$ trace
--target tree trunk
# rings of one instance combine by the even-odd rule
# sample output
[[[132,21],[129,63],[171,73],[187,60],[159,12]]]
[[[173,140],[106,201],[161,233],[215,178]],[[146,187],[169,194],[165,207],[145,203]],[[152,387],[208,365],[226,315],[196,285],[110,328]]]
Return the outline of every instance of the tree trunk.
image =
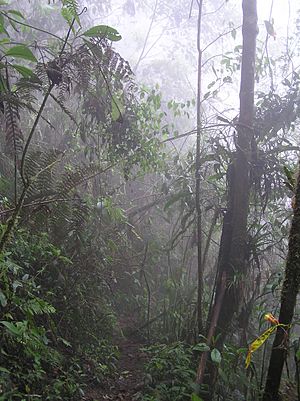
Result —
[[[254,103],[254,88],[255,66],[257,23],[257,13],[256,0],[243,0],[243,45],[240,92],[240,111],[239,120],[237,125],[236,150],[228,170],[228,197],[227,212],[224,218],[218,262],[218,275],[214,305],[212,309],[213,314],[210,320],[215,327],[213,335],[217,338],[217,348],[222,349],[224,341],[240,302],[241,278],[245,273],[246,248],[247,240],[247,221],[249,205],[250,169],[250,154],[253,135]],[[210,394],[203,399],[212,400],[217,372],[210,364],[206,370],[207,376],[202,379],[208,385]],[[198,376],[197,381],[201,384],[202,378]],[[225,292],[224,289],[224,277],[226,277]],[[209,330],[210,337],[213,334]],[[197,371],[203,371],[203,367]],[[223,294],[222,299],[219,294]]]
[[[281,294],[281,306],[279,316],[279,322],[286,325],[290,325],[292,322],[300,281],[300,172],[298,172],[297,183],[295,198],[294,213],[291,226],[289,238],[288,253],[286,265],[285,276]],[[286,331],[278,327],[272,349],[265,389],[263,397],[263,401],[279,401],[279,390],[282,372],[287,352],[287,334],[289,330]]]
[[[198,62],[197,92],[197,125],[196,148],[195,175],[196,189],[195,188],[196,208],[197,238],[197,259],[198,281],[197,315],[198,327],[198,334],[203,334],[203,312],[202,308],[203,286],[203,274],[202,251],[202,215],[200,198],[201,186],[201,165],[200,161],[201,143],[201,94],[202,72],[202,58],[201,41],[200,43],[201,34],[203,0],[198,1],[198,21],[197,40]]]

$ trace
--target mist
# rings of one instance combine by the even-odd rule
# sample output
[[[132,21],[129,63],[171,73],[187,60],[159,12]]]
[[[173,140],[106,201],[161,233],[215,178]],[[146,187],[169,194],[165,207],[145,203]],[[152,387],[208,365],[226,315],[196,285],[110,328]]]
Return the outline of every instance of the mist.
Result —
[[[295,401],[300,399],[299,350],[300,222],[299,129],[300,103],[300,9],[295,1],[269,0],[115,0],[6,0],[0,1],[0,113],[1,119],[0,154],[0,400],[62,401]]]

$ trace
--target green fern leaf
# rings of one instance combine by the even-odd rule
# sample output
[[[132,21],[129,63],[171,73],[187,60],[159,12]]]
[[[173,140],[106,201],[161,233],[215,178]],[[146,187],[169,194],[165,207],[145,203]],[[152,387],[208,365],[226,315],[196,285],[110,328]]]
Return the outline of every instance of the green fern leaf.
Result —
[[[70,26],[71,26],[74,19],[80,26],[79,12],[79,8],[78,1],[76,0],[62,0],[63,6],[62,10],[62,14],[63,18],[67,21]]]
[[[9,154],[15,157],[17,157],[22,153],[24,137],[22,131],[20,127],[20,119],[17,102],[17,98],[12,97],[10,100],[5,103],[4,114],[5,112],[5,123],[6,143]]]

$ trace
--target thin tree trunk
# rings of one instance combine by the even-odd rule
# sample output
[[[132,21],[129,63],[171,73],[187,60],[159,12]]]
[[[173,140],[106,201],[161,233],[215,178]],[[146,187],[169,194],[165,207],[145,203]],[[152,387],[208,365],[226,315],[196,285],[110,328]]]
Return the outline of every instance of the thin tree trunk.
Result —
[[[196,149],[195,175],[196,187],[196,213],[197,235],[197,258],[198,280],[198,293],[197,310],[198,332],[199,334],[203,334],[203,310],[202,306],[203,288],[203,276],[202,253],[202,216],[200,195],[201,189],[201,165],[200,161],[201,143],[201,94],[202,72],[201,30],[202,20],[202,16],[203,0],[200,0],[198,4],[198,23],[197,40],[198,62],[197,92],[197,126]]]
[[[257,23],[257,13],[256,0],[243,0],[243,48],[241,74],[240,101],[240,111],[239,120],[237,125],[236,150],[228,170],[228,197],[227,212],[224,218],[218,262],[218,276],[213,310],[218,312],[211,321],[215,329],[213,334],[209,328],[209,333],[217,338],[216,346],[221,350],[234,316],[238,310],[240,299],[241,278],[245,271],[247,235],[247,221],[249,205],[249,191],[250,159],[251,143],[253,136],[254,102],[254,88],[255,66]],[[204,381],[208,386],[210,394],[203,399],[212,401],[217,373],[216,369],[210,364],[206,370],[208,377],[204,377]],[[224,292],[223,286],[224,274],[226,278],[226,287]],[[219,298],[222,293],[222,299]],[[200,370],[203,371],[203,365]]]
[[[298,172],[294,212],[289,237],[288,254],[286,264],[285,277],[281,293],[281,306],[279,316],[279,322],[286,325],[290,325],[292,322],[298,292],[300,283],[300,200],[300,172]],[[279,390],[282,373],[285,359],[287,355],[287,335],[289,330],[285,331],[281,328],[278,328],[276,334],[273,345],[270,360],[265,389],[263,397],[263,401],[279,401]],[[300,167],[300,160],[299,162],[299,169]]]

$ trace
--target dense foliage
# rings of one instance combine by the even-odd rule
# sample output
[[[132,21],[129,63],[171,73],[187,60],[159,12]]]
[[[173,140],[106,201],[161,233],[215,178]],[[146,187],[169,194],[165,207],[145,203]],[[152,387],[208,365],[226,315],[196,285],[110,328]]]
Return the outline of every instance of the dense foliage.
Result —
[[[276,37],[273,19],[264,22],[266,40],[257,40],[255,104],[249,153],[247,159],[249,174],[249,200],[243,269],[233,265],[225,286],[234,293],[235,303],[221,305],[233,312],[227,328],[215,336],[215,309],[222,284],[220,277],[220,256],[225,248],[223,234],[230,209],[234,167],[240,150],[238,141],[241,125],[233,107],[223,108],[226,96],[231,100],[238,97],[236,85],[242,61],[242,48],[239,44],[239,23],[229,21],[223,33],[216,33],[213,22],[215,13],[221,12],[230,0],[213,10],[207,5],[201,37],[210,44],[204,46],[201,71],[205,85],[195,101],[189,74],[195,55],[186,42],[196,31],[196,15],[202,2],[157,2],[137,1],[116,2],[120,12],[137,25],[149,17],[149,28],[144,40],[128,44],[134,48],[133,67],[126,59],[118,27],[107,25],[112,12],[110,1],[84,3],[76,0],[19,2],[0,0],[0,113],[1,117],[0,166],[0,400],[118,400],[165,401],[258,400],[263,394],[272,347],[270,338],[276,331],[283,336],[279,345],[287,368],[282,374],[281,393],[293,401],[300,394],[298,321],[299,305],[291,323],[282,324],[277,319],[279,306],[286,299],[280,288],[288,288],[285,260],[289,258],[296,296],[298,291],[298,264],[293,262],[292,250],[297,257],[297,229],[294,222],[300,209],[296,154],[299,150],[300,78],[294,61],[299,57],[299,26],[288,39],[286,53],[270,55],[270,40]],[[172,62],[155,61],[148,55],[162,36],[151,42],[151,34],[163,20],[164,33],[182,27],[182,34],[176,43],[162,40],[160,49]],[[196,372],[203,357],[209,363],[202,383],[196,383]],[[193,140],[197,128],[202,137],[197,157]],[[199,281],[199,242],[201,251],[202,285]],[[203,327],[199,330],[199,289]],[[193,122],[198,111],[202,125],[195,128]],[[184,72],[181,63],[185,56],[191,63]],[[208,372],[214,379],[213,392],[207,383]],[[93,12],[105,21],[96,25],[93,21]],[[289,242],[290,221],[293,214],[294,232]],[[224,38],[223,44],[210,53],[210,48]],[[196,192],[195,177],[201,182],[201,192]],[[184,8],[190,11],[185,25]],[[200,220],[201,237],[196,231]]]

